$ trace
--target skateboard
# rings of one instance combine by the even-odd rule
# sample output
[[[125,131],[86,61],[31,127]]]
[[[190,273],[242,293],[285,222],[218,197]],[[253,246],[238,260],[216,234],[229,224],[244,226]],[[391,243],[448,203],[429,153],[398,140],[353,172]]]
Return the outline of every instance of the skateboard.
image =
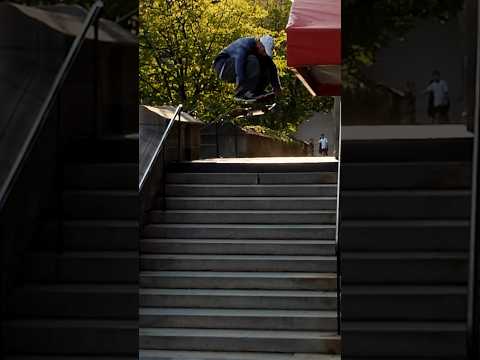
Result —
[[[268,103],[273,101],[275,97],[274,93],[273,92],[269,92],[261,95],[257,97],[250,99],[235,98],[236,101],[240,103],[247,104],[264,103]]]
[[[242,108],[238,109],[234,112],[239,113],[235,116],[249,117],[247,116],[257,116],[262,115],[273,110],[276,106],[274,93],[270,92],[262,95],[258,97],[251,99],[245,99],[235,98],[236,101],[242,105]]]

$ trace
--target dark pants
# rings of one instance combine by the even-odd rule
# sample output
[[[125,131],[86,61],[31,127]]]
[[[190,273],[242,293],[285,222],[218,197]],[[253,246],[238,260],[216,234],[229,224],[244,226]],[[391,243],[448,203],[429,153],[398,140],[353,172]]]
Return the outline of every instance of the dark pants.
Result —
[[[245,65],[245,71],[246,79],[238,87],[236,91],[236,95],[240,95],[247,91],[251,91],[256,94],[260,94],[263,93],[270,82],[270,76],[267,68],[257,56],[253,55],[248,55]],[[221,80],[231,83],[235,83],[236,81],[235,63],[233,58],[222,58],[215,62],[213,66],[217,74]]]

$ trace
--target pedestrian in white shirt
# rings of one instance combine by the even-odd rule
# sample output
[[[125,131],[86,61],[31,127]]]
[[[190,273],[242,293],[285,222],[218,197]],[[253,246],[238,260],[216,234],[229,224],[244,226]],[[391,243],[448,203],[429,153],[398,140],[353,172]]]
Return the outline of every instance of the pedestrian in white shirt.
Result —
[[[450,106],[449,94],[448,85],[446,81],[441,79],[439,70],[435,70],[432,74],[432,80],[428,86],[423,92],[425,94],[429,94],[429,99],[428,112],[429,116],[433,119],[433,121],[438,123],[444,121],[448,121],[448,114]]]
[[[319,140],[319,150],[320,156],[328,156],[328,140],[324,134],[321,134],[321,136]]]

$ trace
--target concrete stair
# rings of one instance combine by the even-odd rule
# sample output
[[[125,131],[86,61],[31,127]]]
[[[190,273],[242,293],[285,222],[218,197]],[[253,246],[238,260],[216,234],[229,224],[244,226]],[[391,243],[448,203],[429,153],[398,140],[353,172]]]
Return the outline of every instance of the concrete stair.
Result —
[[[94,140],[87,138],[80,138],[71,142],[65,152],[66,158],[71,160],[75,167],[79,164],[100,164],[104,165],[115,164],[129,164],[133,167],[137,167],[137,176],[136,185],[138,188],[138,170],[139,138],[138,134],[114,135],[108,137],[104,137]],[[67,169],[70,164],[65,164]],[[123,171],[124,176],[127,176]]]
[[[312,171],[297,165],[295,175],[281,166],[268,164],[262,172],[261,165],[199,163],[181,163],[173,166],[167,174],[166,197],[166,208],[162,209],[163,199],[159,196],[156,207],[148,214],[148,222],[142,230],[140,269],[140,359],[200,360],[217,359],[335,359],[340,353],[340,338],[337,333],[336,258],[335,248],[336,214],[336,172],[333,164]]]
[[[63,243],[65,250],[72,251],[113,251],[117,250],[134,251],[138,251],[138,242],[132,241],[132,238],[138,238],[139,225],[137,220],[69,220],[64,222],[63,231]]]
[[[166,197],[166,208],[174,210],[180,209],[199,210],[203,209],[220,210],[306,210],[332,210],[336,209],[336,197],[249,197],[246,196],[242,197]],[[159,209],[162,206],[163,202],[158,200],[157,205]]]
[[[209,271],[142,271],[140,274],[140,284],[142,288],[169,288],[204,289],[282,289],[287,290],[291,289],[296,290],[336,290],[336,273],[315,273],[293,272],[231,272]]]
[[[139,260],[137,252],[129,251],[121,251],[119,252],[66,252],[62,254],[48,253],[36,253],[30,255],[25,270],[25,278],[30,282],[49,282],[76,283],[136,283],[138,279],[138,268]],[[83,269],[88,269],[88,271],[83,271]]]
[[[138,287],[134,285],[74,284],[60,284],[28,284],[16,290],[14,294],[9,300],[10,313],[23,318],[32,316],[43,317],[70,318],[95,318],[128,319],[135,320],[138,303]]]
[[[187,161],[176,162],[169,164],[169,171],[173,174],[181,174],[173,176],[183,177],[187,174],[197,173],[199,178],[207,174],[247,174],[251,178],[257,177],[260,181],[257,183],[281,183],[285,184],[316,183],[336,183],[338,165],[336,161],[318,161],[306,158],[288,157],[268,157],[266,158],[251,158],[221,159],[209,159],[191,162]],[[298,180],[293,180],[298,176]],[[281,172],[283,175],[278,177]],[[198,183],[194,181],[189,183]],[[237,184],[234,180],[232,183]]]
[[[203,308],[199,309],[195,308],[155,308],[149,307],[140,309],[140,327],[145,328],[159,327],[180,328],[197,328],[228,329],[248,329],[271,330],[308,330],[335,331],[337,326],[336,315],[336,311],[314,310],[278,310],[256,309],[207,309]]]
[[[101,355],[116,354],[135,354],[138,350],[138,326],[136,321],[110,320],[97,319],[93,320],[81,320],[69,318],[70,319],[23,319],[11,321],[4,324],[6,345],[6,351],[10,353],[31,354],[62,354],[66,355],[73,354],[96,354]]]
[[[343,358],[351,360],[378,359],[400,359],[405,360],[428,359],[466,359],[466,313],[468,265],[471,167],[471,139],[346,140],[342,142],[341,186],[339,239],[341,251],[341,292],[342,334]],[[453,151],[441,151],[446,147]]]
[[[136,219],[138,216],[138,192],[134,191],[114,190],[116,191],[104,190],[69,190],[64,193],[64,216],[71,219],[83,219],[87,218],[102,219]]]
[[[172,255],[145,254],[141,256],[141,268],[148,271],[160,270],[183,271],[192,270],[197,271],[234,271],[239,272],[244,271],[277,272],[286,269],[292,272],[334,272],[336,269],[336,258],[333,256],[299,256],[255,255]]]
[[[470,191],[466,190],[413,190],[354,191],[346,191],[342,192],[342,218],[347,219],[351,218],[358,219],[410,219],[446,219],[451,220],[468,218],[470,206]]]
[[[70,356],[68,355],[64,356],[60,356],[44,355],[46,356],[38,355],[24,355],[20,356],[8,356],[4,358],[7,360],[65,360],[138,360],[138,357],[108,356],[87,356],[89,355],[81,356]]]
[[[67,187],[71,189],[84,190],[97,190],[101,189],[106,190],[120,190],[131,189],[138,186],[138,163],[115,163],[90,163],[68,164],[65,169],[64,176],[64,181]]]
[[[150,224],[145,227],[143,233],[145,238],[188,238],[211,239],[222,239],[226,238],[239,239],[286,239],[290,240],[299,239],[319,239],[324,240],[333,239],[335,235],[335,226],[324,224],[319,225],[309,224],[290,224],[286,225],[270,224]]]
[[[157,350],[144,350],[139,352],[139,360],[169,360],[173,359],[184,360],[190,360],[194,359],[199,360],[340,360],[340,355],[304,354],[298,353],[294,354],[268,353],[223,352],[191,351],[179,351]]]
[[[257,171],[260,169],[248,172],[235,172],[233,177],[231,173],[225,171],[230,166],[223,164],[213,164],[203,165],[199,164],[204,171],[216,168],[221,172],[200,172],[194,171],[194,164],[186,164],[188,172],[171,172],[167,174],[166,180],[168,184],[227,184],[238,186],[239,185],[261,185],[284,184],[336,184],[337,180],[336,163],[334,170],[330,164],[328,171],[294,172],[280,172],[282,171],[271,172]],[[281,164],[277,167],[281,170],[286,166]],[[322,166],[315,163],[316,167]],[[306,166],[302,164],[302,167]]]
[[[144,288],[140,290],[140,300],[143,306],[148,307],[164,307],[195,308],[238,309],[259,309],[267,308],[287,310],[303,309],[306,310],[336,310],[336,291],[308,290],[253,290],[249,289],[245,290],[211,289],[172,289],[150,288]]]
[[[316,254],[324,256],[335,256],[335,242],[330,240],[299,240],[295,239],[279,240],[241,239],[167,239],[145,239],[141,241],[141,251],[146,254],[150,253],[175,254],[196,254],[233,255],[237,254],[242,255],[305,255]]]
[[[470,162],[466,161],[420,161],[392,162],[391,158],[389,162],[364,162],[356,163],[346,162],[342,163],[342,186],[346,189],[372,189],[383,190],[390,189],[394,190],[403,189],[425,190],[440,189],[467,189],[470,187],[472,171]]]
[[[308,352],[330,354],[338,354],[340,350],[340,340],[336,333],[329,332],[307,331],[238,330],[222,329],[187,329],[165,328],[140,328],[140,349],[160,349],[173,350],[178,349],[191,350],[224,351],[226,347],[230,351],[253,352]]]
[[[468,268],[468,255],[464,253],[442,252],[390,252],[362,253],[346,253],[342,255],[342,262],[343,266],[342,271],[345,278],[345,283],[367,283],[371,284],[380,283],[387,283],[428,284],[434,283],[439,284],[453,284],[466,283]]]
[[[219,224],[253,224],[257,223],[266,224],[333,224],[336,220],[336,210],[237,210],[170,210],[166,211],[152,211],[149,215],[150,223],[179,224],[189,221],[200,224],[210,224],[214,223]]]
[[[425,286],[415,285],[372,285],[368,287],[362,286],[347,286],[343,292],[342,311],[344,317],[358,321],[364,321],[368,320],[381,321],[387,320],[402,321],[466,321],[466,298],[467,290],[466,286],[456,285],[429,285]]]
[[[261,185],[253,184],[240,185],[216,184],[168,184],[166,187],[166,192],[168,196],[191,197],[220,197],[225,196],[229,197],[234,196],[245,197],[259,196],[263,197],[276,196],[290,196],[295,197],[304,196],[309,197],[314,196],[318,197],[327,196],[336,196],[336,185],[332,184],[298,184],[294,185],[284,184]]]
[[[25,256],[21,278],[23,282],[16,287],[7,299],[6,308],[9,318],[3,325],[5,359],[30,360],[132,360],[138,357],[138,274],[139,264],[138,189],[138,138],[118,138],[97,141],[81,140],[67,149],[65,158],[71,162],[65,164],[61,227],[56,219],[46,221],[30,251]]]
[[[469,221],[465,219],[455,220],[421,220],[417,219],[413,220],[406,219],[394,220],[349,220],[347,219],[342,222],[341,235],[342,233],[342,247],[345,252],[380,251],[386,252],[395,251],[409,251],[413,249],[417,251],[452,251],[459,252],[468,250]],[[358,241],[359,237],[362,241]]]
[[[347,357],[368,357],[372,358],[381,356],[411,358],[416,358],[420,353],[426,357],[441,359],[458,357],[462,358],[466,356],[465,335],[465,325],[461,322],[370,322],[355,322],[344,324],[342,335],[343,355]]]
[[[392,163],[396,164],[403,163],[423,163],[428,164],[433,163],[465,163],[471,160],[473,145],[472,137],[465,131],[464,137],[453,137],[449,138],[442,135],[438,137],[432,133],[436,132],[433,126],[430,131],[425,131],[421,138],[414,134],[415,130],[410,129],[410,134],[404,134],[402,138],[397,138],[392,132],[392,130],[388,130],[389,125],[377,131],[385,133],[376,138],[354,139],[349,137],[343,133],[344,137],[342,140],[342,164],[362,163],[374,163],[381,164]],[[375,132],[375,127],[371,127],[370,131]]]

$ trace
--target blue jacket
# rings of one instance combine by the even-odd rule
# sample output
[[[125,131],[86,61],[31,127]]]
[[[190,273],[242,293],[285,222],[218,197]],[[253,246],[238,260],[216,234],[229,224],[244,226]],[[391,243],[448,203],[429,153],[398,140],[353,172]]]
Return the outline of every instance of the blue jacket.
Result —
[[[255,53],[256,49],[256,39],[253,37],[244,37],[236,40],[224,49],[221,52],[219,56],[223,56],[227,55],[231,58],[233,58],[235,62],[236,84],[238,85],[242,84],[246,77],[245,72],[245,66],[246,60],[248,56]],[[279,88],[280,84],[278,79],[278,75],[276,67],[273,61],[270,57],[267,57],[266,62],[271,73],[272,85],[275,88]]]

